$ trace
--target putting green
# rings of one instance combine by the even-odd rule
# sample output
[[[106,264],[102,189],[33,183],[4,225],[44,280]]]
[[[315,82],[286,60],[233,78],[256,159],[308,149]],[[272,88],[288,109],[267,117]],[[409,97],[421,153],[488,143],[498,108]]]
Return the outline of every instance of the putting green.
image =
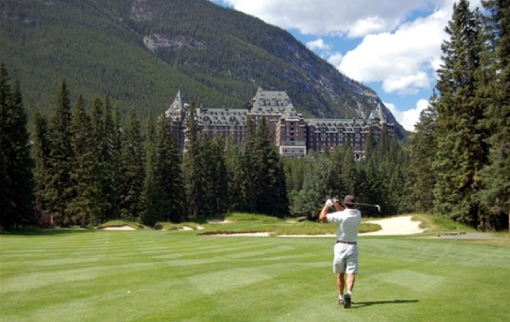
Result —
[[[498,321],[508,321],[510,290],[510,239],[498,239],[497,245],[491,240],[448,239],[436,238],[432,233],[412,236],[360,236],[360,270],[355,287],[352,308],[347,310],[337,304],[337,294],[331,267],[333,238],[306,238],[197,236],[194,231],[60,231],[56,230],[36,235],[0,235],[0,321],[7,321],[310,321]]]

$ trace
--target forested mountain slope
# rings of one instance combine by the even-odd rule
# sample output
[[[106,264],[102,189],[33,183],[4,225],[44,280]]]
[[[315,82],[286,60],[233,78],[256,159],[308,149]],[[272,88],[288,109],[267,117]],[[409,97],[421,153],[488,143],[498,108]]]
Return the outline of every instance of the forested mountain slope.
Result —
[[[365,117],[381,101],[373,90],[341,74],[331,65],[310,51],[287,32],[248,15],[216,5],[206,0],[3,0],[0,6],[0,59],[4,62],[13,77],[20,80],[25,101],[30,109],[37,107],[44,111],[53,103],[58,84],[65,78],[73,95],[82,94],[90,101],[94,95],[107,96],[124,111],[133,105],[142,116],[150,109],[159,112],[167,108],[179,88],[192,100],[210,107],[240,107],[247,103],[259,87],[287,91],[297,109],[306,117]],[[397,131],[399,138],[403,138],[405,130],[398,124]],[[385,109],[388,120],[396,123],[392,114]]]

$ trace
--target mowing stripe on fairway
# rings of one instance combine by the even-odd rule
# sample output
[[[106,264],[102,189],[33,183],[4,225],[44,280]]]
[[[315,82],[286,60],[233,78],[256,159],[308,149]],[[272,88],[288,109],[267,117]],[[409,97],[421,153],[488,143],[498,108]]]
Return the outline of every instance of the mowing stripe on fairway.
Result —
[[[57,232],[38,235],[0,235],[0,321],[7,321],[215,321],[361,321],[506,321],[509,315],[508,300],[510,293],[510,241],[502,242],[503,246],[454,240],[437,239],[430,235],[389,237],[369,236],[359,238],[360,268],[354,293],[355,303],[349,311],[338,305],[335,279],[331,266],[334,238],[287,238],[198,236],[192,232],[136,231],[115,231]]]

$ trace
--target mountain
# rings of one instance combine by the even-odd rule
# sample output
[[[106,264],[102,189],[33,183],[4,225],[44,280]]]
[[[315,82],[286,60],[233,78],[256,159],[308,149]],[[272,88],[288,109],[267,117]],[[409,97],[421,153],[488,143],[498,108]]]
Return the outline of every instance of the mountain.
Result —
[[[341,74],[336,68],[313,53],[287,32],[246,14],[222,7],[204,0],[3,0],[0,4],[0,60],[4,62],[11,76],[21,82],[24,98],[29,109],[38,108],[44,111],[52,106],[58,85],[64,77],[73,95],[82,94],[91,101],[94,96],[107,96],[124,111],[133,105],[142,116],[150,109],[160,112],[166,109],[179,89],[183,90],[190,101],[210,107],[242,107],[253,97],[259,87],[270,90],[286,90],[298,111],[306,117],[366,117],[382,101],[373,90]],[[383,106],[383,110],[389,122],[397,123],[391,112]],[[398,123],[396,129],[398,138],[403,139],[406,131]]]

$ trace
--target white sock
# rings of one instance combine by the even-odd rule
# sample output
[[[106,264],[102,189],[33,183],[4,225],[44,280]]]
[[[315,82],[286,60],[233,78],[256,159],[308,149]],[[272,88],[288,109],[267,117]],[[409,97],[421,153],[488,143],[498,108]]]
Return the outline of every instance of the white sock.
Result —
[[[339,300],[343,301],[344,300],[344,296],[343,295],[339,295]]]
[[[347,295],[348,293],[352,298],[352,292],[351,291],[347,291]]]

